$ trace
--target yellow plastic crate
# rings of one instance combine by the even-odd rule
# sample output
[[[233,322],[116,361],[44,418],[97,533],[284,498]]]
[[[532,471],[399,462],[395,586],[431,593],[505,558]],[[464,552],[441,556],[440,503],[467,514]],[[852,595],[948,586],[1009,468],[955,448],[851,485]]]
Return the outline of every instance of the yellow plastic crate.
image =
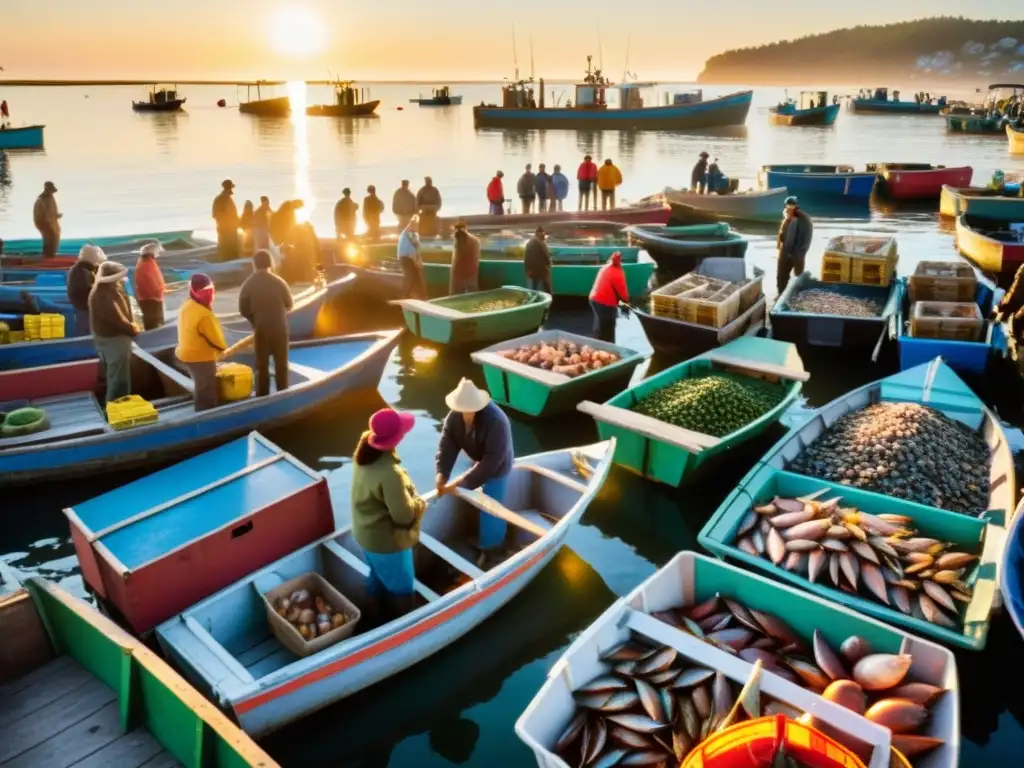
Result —
[[[851,260],[851,270],[850,283],[877,286],[887,286],[893,278],[896,265],[896,260],[882,259],[857,258]]]
[[[129,395],[106,404],[106,413],[107,421],[114,430],[122,430],[158,421],[158,413],[154,406],[142,397],[135,395]]]
[[[823,256],[821,270],[821,281],[832,283],[845,283],[850,281],[851,277],[851,260],[849,256],[830,252],[826,252]]]
[[[254,377],[252,369],[248,366],[238,363],[225,363],[217,368],[217,381],[220,400],[224,402],[232,402],[246,399],[252,394]]]
[[[9,342],[13,344],[22,342],[26,340],[25,338],[24,331],[11,330],[9,333]]]
[[[28,341],[40,340],[41,324],[41,316],[36,314],[27,314],[23,316],[24,326],[24,338]]]

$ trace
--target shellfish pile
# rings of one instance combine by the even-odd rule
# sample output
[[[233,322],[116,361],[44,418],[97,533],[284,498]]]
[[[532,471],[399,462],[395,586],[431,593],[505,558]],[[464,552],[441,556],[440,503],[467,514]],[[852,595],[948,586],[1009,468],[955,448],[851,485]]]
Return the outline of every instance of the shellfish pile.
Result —
[[[620,358],[617,353],[597,350],[588,345],[579,346],[574,343],[559,339],[555,344],[543,343],[522,346],[498,352],[499,356],[517,362],[572,377],[578,376],[618,362]]]
[[[750,509],[739,525],[735,545],[747,553],[769,559],[776,565],[808,579],[864,596],[913,616],[953,630],[962,624],[959,605],[970,604],[973,592],[965,581],[968,567],[978,559],[976,555],[956,550],[953,544],[918,535],[911,517],[891,514],[874,515],[849,507],[841,507],[839,497],[823,502],[813,500],[775,498],[772,502]]]
[[[791,471],[977,517],[989,508],[989,451],[983,436],[932,408],[914,403],[882,402],[845,415],[802,452],[787,468]]]
[[[274,606],[277,613],[291,623],[304,639],[308,642],[346,624],[347,619],[343,612],[337,610],[320,595],[313,595],[308,589],[298,589],[286,597],[279,597]]]
[[[832,291],[821,289],[807,289],[797,293],[788,300],[787,304],[790,311],[805,313],[838,315],[869,318],[881,316],[882,305],[873,299],[848,296]]]

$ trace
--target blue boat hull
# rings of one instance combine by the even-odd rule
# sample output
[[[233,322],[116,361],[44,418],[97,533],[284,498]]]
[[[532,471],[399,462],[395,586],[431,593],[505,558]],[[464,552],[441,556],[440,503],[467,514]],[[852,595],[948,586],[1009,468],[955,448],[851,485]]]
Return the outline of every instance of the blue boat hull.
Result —
[[[0,130],[0,149],[42,149],[44,145],[44,126],[38,125]]]
[[[838,199],[845,201],[856,199],[868,200],[874,188],[877,176],[873,173],[862,172],[854,173],[784,171],[768,169],[766,173],[768,188],[785,187],[790,194],[811,199],[824,198],[834,201]]]
[[[1024,638],[1024,515],[1024,501],[1022,501],[1015,514],[1009,530],[1004,559],[1002,565],[1000,583],[1005,605],[1019,634]]]
[[[911,101],[883,101],[871,99],[854,99],[852,102],[854,110],[861,113],[938,115],[943,107],[937,104],[922,104]]]
[[[585,129],[628,129],[638,130],[719,128],[744,125],[751,105],[752,91],[743,91],[716,99],[689,104],[625,109],[544,108],[526,109],[482,106],[473,107],[476,127],[539,129],[544,128]]]
[[[832,126],[836,121],[840,111],[839,103],[820,107],[805,109],[796,109],[791,106],[770,109],[770,120],[773,124],[788,126]]]

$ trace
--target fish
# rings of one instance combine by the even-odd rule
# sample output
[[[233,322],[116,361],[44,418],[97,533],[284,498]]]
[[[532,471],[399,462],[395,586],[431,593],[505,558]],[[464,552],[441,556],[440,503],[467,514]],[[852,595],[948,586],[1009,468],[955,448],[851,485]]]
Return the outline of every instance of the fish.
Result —
[[[944,614],[936,603],[926,594],[921,593],[917,595],[918,605],[923,615],[927,621],[948,628],[955,628],[955,623]]]
[[[772,516],[779,513],[779,508],[774,504],[770,503],[768,504],[754,507],[754,511],[759,515]]]
[[[871,649],[869,643],[859,636],[854,635],[847,638],[840,646],[840,655],[846,663],[852,667],[863,658],[871,653]]]
[[[706,633],[703,630],[698,623],[689,618],[684,616],[682,619],[682,629],[684,629],[700,639],[704,639]]]
[[[760,648],[747,647],[739,652],[739,657],[745,661],[752,664],[759,661],[766,667],[773,669],[778,665],[776,653]]]
[[[612,698],[613,694],[607,691],[601,691],[593,693],[575,693],[574,698],[579,706],[589,709],[597,710],[601,708]]]
[[[744,605],[734,600],[723,598],[723,601],[730,612],[738,621],[757,633],[763,633],[763,629]]]
[[[658,722],[645,715],[633,714],[613,714],[606,717],[608,721],[639,733],[653,733],[668,726],[667,724]]]
[[[600,658],[604,661],[612,662],[634,660],[638,659],[647,654],[649,649],[634,642],[629,641],[613,648]]]
[[[620,766],[649,766],[664,765],[666,758],[665,753],[655,750],[646,750],[627,754],[616,764]]]
[[[898,558],[899,554],[884,538],[877,536],[869,536],[866,543],[876,551],[893,558]]]
[[[581,734],[587,722],[588,716],[586,710],[578,709],[574,716],[559,738],[554,747],[554,752],[562,752],[569,746],[574,743]]]
[[[877,566],[881,564],[877,554],[870,544],[864,542],[856,541],[851,543],[850,547],[855,554]]]
[[[852,521],[865,530],[869,530],[875,533],[887,536],[899,535],[904,533],[905,529],[887,522],[879,517],[863,511],[856,512],[856,519]]]
[[[941,551],[944,546],[941,542],[933,538],[921,537],[904,539],[889,539],[890,544],[896,549],[905,553],[918,552],[922,552],[933,555]]]
[[[771,525],[778,529],[785,529],[812,521],[815,515],[815,511],[811,508],[805,508],[798,511],[781,514],[771,519]]]
[[[931,568],[931,563],[927,562],[917,562],[905,567],[904,572],[905,574],[910,575],[919,574]]]
[[[876,598],[887,605],[889,604],[889,599],[884,578],[880,569],[877,565],[871,562],[864,561],[861,565],[860,574],[866,587]]]
[[[744,536],[756,526],[758,521],[758,515],[753,509],[749,510],[741,521],[737,531],[737,536]]]
[[[909,733],[915,731],[922,726],[928,716],[928,710],[919,704],[906,699],[887,698],[873,704],[864,714],[865,718],[890,730],[894,733]]]
[[[855,589],[858,587],[859,568],[857,559],[851,553],[847,552],[838,554],[841,569],[849,584]]]
[[[588,694],[608,691],[625,690],[630,686],[627,682],[621,678],[613,675],[604,675],[590,681],[576,691],[576,693],[583,694]]]
[[[748,647],[758,649],[771,650],[775,648],[776,644],[775,640],[768,636],[763,636],[755,641]]]
[[[922,590],[935,602],[942,607],[953,613],[957,613],[957,608],[950,594],[941,586],[933,581],[922,581]]]
[[[668,647],[663,647],[655,652],[649,657],[638,662],[635,668],[635,674],[642,676],[657,672],[663,671],[669,668],[675,660],[677,653],[675,649]]]
[[[830,539],[847,540],[853,537],[853,533],[845,527],[841,525],[832,524],[826,532],[826,538]]]
[[[930,579],[940,584],[952,585],[958,580],[956,571],[948,570],[939,570]]]
[[[973,600],[972,596],[964,593],[962,593],[956,590],[953,590],[949,593],[954,600],[968,604]]]
[[[671,686],[674,689],[680,689],[691,688],[703,684],[712,678],[715,674],[713,670],[708,669],[701,667],[693,667],[683,671],[675,680]]]
[[[751,609],[751,614],[763,628],[764,632],[769,636],[785,644],[803,645],[800,637],[783,621],[776,616],[770,613]]]
[[[868,541],[868,534],[859,526],[853,522],[843,521],[842,525],[856,538],[861,541],[866,542]]]
[[[668,686],[677,678],[680,673],[680,670],[670,668],[670,669],[648,676],[648,680],[651,684],[659,687]]]
[[[727,713],[731,710],[735,700],[729,680],[722,672],[718,671],[716,674],[712,689],[712,708],[713,712],[722,713]]]
[[[591,739],[587,749],[583,753],[583,763],[586,764],[592,763],[602,751],[607,741],[607,726],[603,719],[597,718],[590,729]]]
[[[835,585],[839,585],[839,577],[840,565],[838,553],[832,553],[829,557],[829,571],[830,577]]]
[[[613,766],[620,765],[623,758],[628,754],[627,750],[618,748],[605,752],[601,757],[591,764],[592,768],[613,768]]]
[[[786,663],[806,684],[817,692],[823,691],[829,684],[832,680],[823,671],[813,664],[793,657],[786,657]]]
[[[662,622],[681,629],[683,626],[674,611],[657,611],[650,613],[652,617]]]
[[[723,618],[727,619],[731,619],[731,614],[725,611],[710,614],[698,622],[698,626],[706,633],[713,630]]]
[[[810,552],[808,562],[808,578],[812,583],[816,581],[826,563],[826,553],[819,549]]]
[[[773,501],[773,505],[781,512],[802,512],[807,505],[803,502],[792,499],[783,499],[778,497]]]
[[[679,716],[679,722],[687,734],[691,739],[695,739],[699,733],[701,717],[697,711],[694,702],[688,697],[680,697],[678,702]]]
[[[605,703],[596,709],[604,713],[625,711],[635,706],[639,700],[639,694],[633,690],[615,692]]]
[[[692,702],[698,716],[702,720],[708,718],[712,711],[712,702],[707,689],[705,686],[700,686],[693,689],[691,694]]]
[[[695,621],[700,622],[718,611],[721,596],[717,593],[710,598],[686,611],[687,617]]]
[[[783,566],[787,571],[796,573],[802,571],[803,569],[805,553],[801,552],[790,552]]]
[[[880,519],[891,524],[905,527],[914,525],[915,521],[907,515],[884,513],[876,516]]]
[[[855,681],[844,679],[836,679],[825,688],[821,695],[825,699],[833,702],[860,715],[864,714],[867,704],[867,698],[863,690]]]
[[[766,541],[765,534],[759,530],[754,530],[750,536],[751,541],[759,557],[766,552]]]
[[[889,692],[893,698],[910,700],[925,707],[930,709],[934,704],[946,691],[945,689],[925,683],[915,682],[905,684]]]
[[[910,552],[902,556],[902,560],[908,563],[913,564],[923,563],[927,566],[931,566],[935,561],[935,559],[932,555],[922,552]]]
[[[653,742],[650,737],[644,734],[613,724],[608,730],[608,737],[611,741],[631,749],[644,750],[653,746]]]
[[[842,540],[838,539],[832,539],[826,538],[821,542],[821,546],[828,550],[835,552],[847,552],[849,548],[848,544]]]
[[[743,628],[731,628],[718,631],[708,635],[706,638],[714,644],[727,646],[738,652],[749,645],[755,637],[754,633],[747,629]]]
[[[673,753],[677,760],[681,762],[689,753],[692,748],[693,740],[682,728],[673,729]]]
[[[626,676],[633,676],[635,668],[637,664],[637,660],[625,660],[619,662],[613,666],[613,670],[616,674]]]
[[[708,632],[714,632],[722,630],[730,626],[733,621],[732,615],[727,613],[722,616],[718,621]]]
[[[782,536],[774,527],[769,533],[766,542],[766,547],[769,557],[774,564],[779,565],[785,558],[787,553],[786,544]]]
[[[824,538],[826,532],[831,525],[830,520],[810,520],[810,521],[798,524],[783,531],[782,535],[787,541],[800,540],[806,540],[817,541]]]
[[[853,679],[866,691],[882,691],[895,687],[903,681],[913,662],[913,657],[906,654],[894,654],[878,653],[863,656],[853,667]]]
[[[935,561],[936,568],[941,571],[946,570],[956,570],[965,567],[978,559],[977,555],[959,552],[948,552],[939,556]]]
[[[817,665],[831,680],[848,679],[850,676],[839,657],[831,648],[819,630],[815,628],[812,643],[814,659]]]
[[[914,734],[897,734],[893,733],[891,740],[891,745],[907,758],[912,758],[937,747],[945,743],[943,739],[929,736]]]
[[[670,722],[661,699],[659,692],[656,688],[640,678],[633,682],[635,682],[641,705],[645,712],[650,716],[652,720],[663,723]]]
[[[675,721],[678,707],[676,697],[670,689],[664,688],[658,691],[659,696],[664,710],[667,722],[671,723]]]
[[[905,587],[898,585],[894,585],[889,588],[890,598],[893,604],[903,613],[907,615],[912,615],[912,610],[909,591]]]
[[[799,539],[787,541],[786,546],[787,550],[791,552],[807,552],[816,549],[820,546],[817,541],[809,540],[802,540]]]

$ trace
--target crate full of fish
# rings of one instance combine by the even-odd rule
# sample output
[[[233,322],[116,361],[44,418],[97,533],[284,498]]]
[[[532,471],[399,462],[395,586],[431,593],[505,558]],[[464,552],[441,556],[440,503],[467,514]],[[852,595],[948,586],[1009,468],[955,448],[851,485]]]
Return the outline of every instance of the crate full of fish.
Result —
[[[984,330],[985,321],[976,302],[946,302],[918,301],[913,306],[911,318],[911,337],[967,341],[976,341],[980,339]]]
[[[736,720],[781,714],[815,728],[872,768],[888,768],[895,747],[918,768],[954,768],[959,755],[959,707],[955,658],[949,650],[815,596],[692,552],[683,552],[608,610],[569,647],[516,725],[516,733],[530,746],[542,767],[588,764],[656,764],[660,754],[668,764],[683,764],[696,748]]]
[[[977,281],[975,270],[968,264],[960,262],[923,261],[918,264],[913,275],[908,278],[909,298],[911,303],[922,301],[957,302],[973,302],[976,293]]]

